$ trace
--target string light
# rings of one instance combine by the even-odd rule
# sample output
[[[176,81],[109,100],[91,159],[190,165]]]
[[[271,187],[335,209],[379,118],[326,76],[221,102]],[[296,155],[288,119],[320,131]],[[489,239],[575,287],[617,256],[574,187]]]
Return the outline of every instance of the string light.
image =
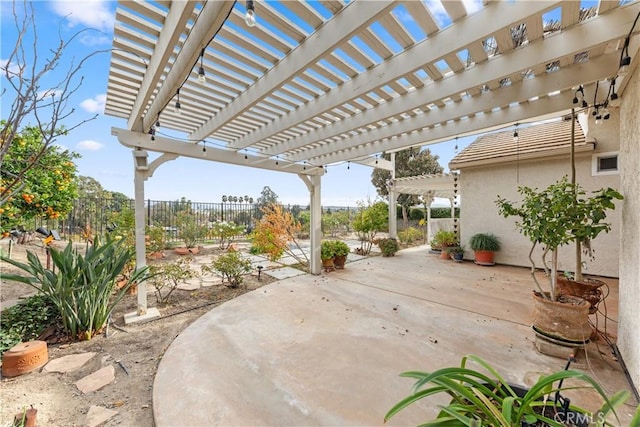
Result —
[[[519,141],[519,135],[517,127],[519,127],[518,126],[517,122],[515,125],[515,129],[513,135],[513,142],[517,144]]]
[[[200,59],[200,65],[198,69],[198,81],[203,84],[206,83],[206,77],[204,68],[203,63],[205,48],[203,48],[201,52]]]
[[[347,168],[349,171],[350,167],[350,161],[348,161],[347,164]]]
[[[203,149],[202,147],[203,156],[206,157],[207,153],[206,155],[207,150],[206,149],[206,141],[203,140],[202,143],[203,141]]]
[[[248,27],[254,27],[256,24],[255,8],[253,0],[247,0],[246,3],[246,7],[245,22]]]
[[[156,134],[155,128],[152,127],[149,131],[149,133],[151,136],[151,141],[155,141],[155,132]]]

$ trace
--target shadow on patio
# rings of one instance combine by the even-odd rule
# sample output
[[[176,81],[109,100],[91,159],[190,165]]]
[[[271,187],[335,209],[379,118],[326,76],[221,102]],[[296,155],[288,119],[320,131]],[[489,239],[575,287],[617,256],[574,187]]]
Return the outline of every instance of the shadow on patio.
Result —
[[[319,276],[305,275],[276,282],[228,302],[206,314],[180,334],[166,352],[157,372],[153,393],[156,426],[269,425],[382,425],[384,413],[409,392],[414,381],[398,377],[399,373],[409,370],[430,370],[458,364],[463,354],[472,353],[489,360],[510,382],[527,385],[535,381],[540,374],[563,369],[565,360],[539,354],[533,347],[534,335],[529,326],[530,296],[533,285],[527,269],[501,266],[481,267],[469,262],[459,264],[430,255],[425,246],[402,251],[394,258],[373,257],[348,264],[346,269]],[[600,381],[608,393],[629,388],[622,371],[605,344],[589,344],[588,358],[581,352],[573,368],[585,371]],[[416,425],[437,412],[432,400],[407,409],[391,420],[390,425]],[[607,280],[612,292],[606,301],[610,317],[617,318],[617,280]],[[600,406],[588,392],[572,397],[577,404],[596,410]],[[618,410],[627,422],[637,403],[631,399]],[[615,333],[615,323],[607,321],[608,332]]]

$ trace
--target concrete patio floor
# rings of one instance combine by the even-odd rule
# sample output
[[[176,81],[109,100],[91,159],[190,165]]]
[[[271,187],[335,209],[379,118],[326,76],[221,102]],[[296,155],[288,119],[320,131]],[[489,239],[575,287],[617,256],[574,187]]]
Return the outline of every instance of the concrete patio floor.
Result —
[[[442,367],[458,365],[463,354],[473,353],[487,359],[512,383],[530,385],[540,375],[563,369],[565,360],[540,354],[533,347],[534,335],[530,327],[530,294],[533,286],[528,269],[502,266],[481,267],[469,262],[457,263],[429,254],[426,246],[401,251],[393,258],[373,257],[350,263],[346,269],[316,276],[303,275],[276,282],[241,296],[212,310],[183,331],[166,351],[157,371],[153,393],[153,408],[156,426],[359,426],[382,425],[384,415],[391,406],[410,392],[413,381],[397,375],[409,370],[431,371]],[[612,358],[608,346],[588,344],[588,357],[581,351],[573,368],[583,370],[598,379],[609,394],[621,389],[630,390],[620,366]],[[388,425],[416,425],[437,412],[436,400],[430,399],[407,409],[389,421]],[[607,280],[611,288],[607,303],[609,318],[617,318],[617,280]],[[596,410],[600,403],[589,391],[573,396],[572,402]],[[637,404],[633,398],[618,410],[627,424]],[[606,328],[615,334],[615,322],[609,321]]]

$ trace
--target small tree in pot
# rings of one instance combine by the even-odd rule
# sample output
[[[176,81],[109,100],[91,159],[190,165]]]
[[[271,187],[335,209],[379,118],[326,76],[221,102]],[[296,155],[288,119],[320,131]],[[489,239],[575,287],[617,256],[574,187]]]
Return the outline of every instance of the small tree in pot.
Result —
[[[529,238],[532,243],[529,255],[532,267],[531,275],[538,288],[534,296],[554,302],[558,301],[557,282],[558,250],[560,246],[586,239],[593,239],[603,231],[609,232],[612,226],[605,221],[607,210],[616,208],[612,200],[623,198],[618,192],[610,188],[596,190],[591,197],[586,197],[586,193],[576,184],[571,184],[566,177],[542,190],[522,186],[517,191],[524,196],[519,206],[500,197],[496,202],[500,212],[504,217],[515,216],[520,218],[516,225],[521,233]],[[581,299],[582,304],[573,302],[573,308],[580,309],[580,314],[574,314],[575,322],[565,319],[556,322],[556,316],[563,316],[563,311],[552,310],[551,305],[536,306],[534,328],[542,332],[564,339],[577,341],[586,339],[591,334],[588,322],[589,304]],[[549,284],[546,292],[535,275],[536,269],[533,253],[538,244],[544,245],[541,260]],[[555,324],[559,325],[563,330],[548,331]],[[551,265],[547,264],[547,256],[551,251]],[[575,331],[569,331],[571,322],[575,325]],[[562,299],[568,302],[568,297]]]

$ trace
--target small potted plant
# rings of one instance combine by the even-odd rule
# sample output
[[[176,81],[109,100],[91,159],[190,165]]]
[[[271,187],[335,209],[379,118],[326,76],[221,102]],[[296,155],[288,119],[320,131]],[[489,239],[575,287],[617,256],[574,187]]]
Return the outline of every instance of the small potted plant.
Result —
[[[339,269],[343,269],[349,252],[349,246],[344,242],[340,240],[336,240],[334,243],[334,254],[333,261],[335,268]]]
[[[397,239],[393,238],[385,238],[377,240],[377,244],[381,251],[383,257],[390,257],[395,255],[395,254],[399,249],[399,245]]]
[[[463,246],[450,246],[452,247],[447,247],[445,250],[450,257],[457,262],[462,262],[464,257],[464,252],[465,250]]]
[[[323,240],[321,243],[321,260],[326,272],[334,270],[334,264],[333,259],[335,255],[335,245],[333,240]]]
[[[458,245],[458,239],[456,234],[454,231],[438,230],[432,239],[430,243],[431,248],[435,251],[441,253],[442,258],[448,258],[448,254],[446,254],[446,248]]]
[[[489,363],[476,356],[468,355],[462,358],[461,367],[446,367],[430,373],[417,371],[405,372],[401,376],[416,379],[412,393],[392,407],[384,417],[385,422],[402,410],[425,397],[438,395],[442,393],[448,394],[451,399],[448,405],[442,407],[436,418],[421,425],[456,426],[571,426],[586,427],[590,425],[602,425],[611,414],[621,426],[616,409],[628,399],[629,392],[622,390],[609,397],[595,380],[581,372],[567,369],[547,375],[542,375],[532,387],[528,388],[510,385]],[[578,407],[560,394],[564,391],[576,388],[576,383],[580,383],[580,388],[588,388],[594,390],[604,402],[599,410],[593,411]],[[636,425],[640,414],[640,408],[630,425]],[[468,361],[479,365],[479,370],[468,366]],[[563,380],[571,380],[571,385],[563,386]]]
[[[498,238],[494,235],[490,233],[480,233],[472,235],[469,242],[470,247],[474,252],[476,265],[491,266],[495,265],[494,260],[494,253],[500,250],[500,243]]]

